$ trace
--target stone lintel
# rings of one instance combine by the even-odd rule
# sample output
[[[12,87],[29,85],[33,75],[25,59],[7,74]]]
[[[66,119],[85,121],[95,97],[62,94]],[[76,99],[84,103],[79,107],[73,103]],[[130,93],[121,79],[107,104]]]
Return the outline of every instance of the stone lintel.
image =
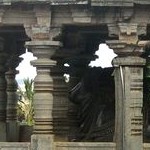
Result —
[[[71,9],[72,13],[73,22],[76,23],[91,23],[92,19],[92,15],[91,11],[88,10],[90,9],[84,8],[74,8],[74,7]]]

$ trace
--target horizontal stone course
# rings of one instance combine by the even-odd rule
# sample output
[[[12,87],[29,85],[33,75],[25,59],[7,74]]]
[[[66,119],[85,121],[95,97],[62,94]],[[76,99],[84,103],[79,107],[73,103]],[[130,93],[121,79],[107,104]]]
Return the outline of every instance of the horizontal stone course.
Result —
[[[55,150],[77,150],[75,149],[81,150],[79,149],[84,150],[114,150],[116,149],[116,145],[115,143],[105,142],[53,142]],[[30,143],[26,142],[23,143],[19,142],[12,142],[14,143],[6,142],[0,142],[0,150],[30,150]],[[144,143],[143,146],[144,147],[143,150],[150,150],[150,143]]]
[[[10,5],[11,3],[18,2],[36,3],[50,3],[52,5],[60,5],[75,4],[89,4],[89,3],[93,6],[127,6],[129,7],[134,5],[135,4],[141,4],[145,5],[146,4],[150,4],[150,1],[148,0],[0,0],[0,4],[3,5],[3,4],[6,5]]]
[[[79,149],[84,150],[114,150],[116,149],[116,145],[115,143],[103,142],[58,142],[54,143],[55,145],[55,150],[76,150],[78,149],[81,150]]]
[[[10,142],[12,143],[8,142],[0,142],[0,150],[30,150],[30,143],[24,142],[25,143],[17,142]]]

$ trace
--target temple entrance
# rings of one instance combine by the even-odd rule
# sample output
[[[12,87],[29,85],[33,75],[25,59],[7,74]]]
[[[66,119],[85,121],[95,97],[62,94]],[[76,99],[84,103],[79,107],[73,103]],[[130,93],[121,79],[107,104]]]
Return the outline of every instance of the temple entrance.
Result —
[[[64,47],[61,49],[70,56],[64,58],[64,62],[70,65],[64,69],[70,76],[70,80],[68,84],[69,86],[69,102],[68,106],[69,124],[68,140],[71,141],[113,141],[115,118],[115,89],[113,75],[114,68],[110,66],[111,62],[104,62],[107,68],[101,67],[93,67],[93,68],[89,66],[90,61],[95,59],[98,57],[95,53],[99,46],[99,43],[102,43],[104,43],[107,38],[108,40],[108,31],[106,25],[100,26],[91,26],[67,25],[69,26],[64,26],[63,38]],[[110,56],[107,52],[107,47],[104,49],[103,44],[101,51],[105,54],[107,53],[107,58],[113,55],[110,49]]]

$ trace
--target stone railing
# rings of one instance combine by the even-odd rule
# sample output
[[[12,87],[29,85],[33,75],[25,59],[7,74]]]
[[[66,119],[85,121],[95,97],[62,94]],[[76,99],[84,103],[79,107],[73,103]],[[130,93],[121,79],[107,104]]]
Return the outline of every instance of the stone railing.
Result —
[[[115,143],[105,142],[54,142],[54,149],[57,150],[67,150],[65,149],[74,150],[78,149],[85,150],[94,150],[92,149],[97,150],[116,150],[116,145]],[[0,150],[7,150],[5,149],[10,150],[31,150],[30,145],[30,143],[26,142],[0,142]],[[144,147],[143,150],[150,150],[150,143],[144,143],[143,146]]]
[[[79,149],[86,150],[94,150],[92,149],[97,150],[115,150],[116,148],[116,147],[115,143],[103,142],[58,142],[54,143],[55,148],[53,149],[58,150],[66,150],[64,149],[75,150]]]
[[[0,142],[0,150],[30,150],[30,143],[24,142],[25,143],[19,142]]]

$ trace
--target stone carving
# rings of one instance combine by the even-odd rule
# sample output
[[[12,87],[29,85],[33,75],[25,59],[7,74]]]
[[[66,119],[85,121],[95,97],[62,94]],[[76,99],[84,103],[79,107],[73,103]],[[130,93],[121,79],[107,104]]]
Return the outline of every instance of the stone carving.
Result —
[[[73,136],[71,140],[80,141],[112,141],[113,139],[114,125],[114,94],[114,83],[112,75],[111,77],[113,70],[113,68],[108,68],[104,69],[100,68],[89,68],[82,80],[70,91],[70,101],[71,101],[77,105],[78,110],[77,114],[78,124],[78,131],[76,131],[76,135]]]

